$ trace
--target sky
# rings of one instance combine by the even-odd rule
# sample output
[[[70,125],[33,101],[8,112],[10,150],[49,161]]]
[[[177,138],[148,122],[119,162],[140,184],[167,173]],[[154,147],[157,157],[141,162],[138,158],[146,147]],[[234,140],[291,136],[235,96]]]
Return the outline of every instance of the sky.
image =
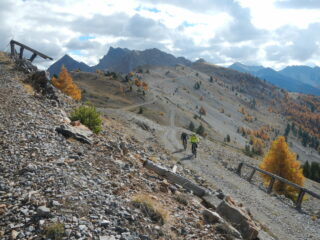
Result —
[[[183,56],[193,61],[202,58],[209,62],[227,67],[236,61],[249,65],[261,65],[274,68],[278,70],[289,65],[297,65],[320,66],[320,0],[0,0],[0,51],[9,51],[8,43],[12,38],[44,53],[57,60],[66,54],[91,66],[96,64],[108,52],[109,46],[140,50],[151,48],[156,48],[177,56]],[[47,67],[54,62],[36,58],[36,63],[43,68]]]

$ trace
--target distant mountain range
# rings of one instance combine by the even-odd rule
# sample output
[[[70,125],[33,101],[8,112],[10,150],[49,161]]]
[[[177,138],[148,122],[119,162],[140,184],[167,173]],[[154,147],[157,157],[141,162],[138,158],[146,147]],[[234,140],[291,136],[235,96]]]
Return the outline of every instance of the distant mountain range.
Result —
[[[127,73],[140,66],[150,65],[157,66],[175,66],[178,64],[189,66],[193,63],[192,62],[182,57],[176,57],[172,55],[159,50],[155,48],[149,49],[143,51],[131,50],[124,48],[116,48],[110,47],[108,53],[101,59],[97,65],[91,67],[83,63],[80,63],[70,57],[71,56],[66,55],[57,61],[52,65],[48,69],[51,75],[59,73],[63,64],[64,64],[69,71],[80,69],[82,71],[92,72],[98,69],[118,72]]]
[[[244,73],[248,73],[257,77],[265,80],[277,86],[292,92],[298,92],[307,94],[320,95],[320,68],[316,67],[312,68],[307,66],[291,66],[287,67],[280,71],[277,71],[271,68],[266,68],[262,66],[248,66],[237,62],[233,64],[228,68]]]
[[[100,59],[98,64],[94,66],[89,66],[82,62],[79,62],[75,60],[68,55],[64,56],[48,68],[51,75],[55,74],[59,74],[62,65],[65,65],[68,70],[71,71],[79,69],[85,72],[92,72],[98,69],[118,72],[127,73],[135,69],[140,66],[150,65],[153,66],[170,66],[183,65],[192,67],[193,62],[183,57],[177,57],[159,50],[155,48],[142,51],[134,50],[130,50],[126,48],[116,48],[110,47],[108,53]],[[267,81],[277,86],[292,92],[298,92],[307,94],[320,95],[320,68],[316,67],[312,68],[307,66],[289,66],[280,71],[277,71],[271,68],[266,68],[262,66],[249,66],[236,62],[228,68],[241,72],[250,74]]]

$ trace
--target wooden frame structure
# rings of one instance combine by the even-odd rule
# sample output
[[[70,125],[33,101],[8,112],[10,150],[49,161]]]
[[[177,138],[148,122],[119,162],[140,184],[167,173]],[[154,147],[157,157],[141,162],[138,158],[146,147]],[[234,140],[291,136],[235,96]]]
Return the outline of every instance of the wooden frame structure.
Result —
[[[38,56],[43,57],[41,58],[53,60],[54,59],[36,50],[29,47],[24,44],[18,42],[14,40],[12,40],[10,41],[11,51],[11,56],[14,57],[15,57],[19,54],[16,52],[15,45],[16,45],[20,46],[19,57],[20,60],[21,58],[22,60],[23,56],[24,49],[28,50],[33,53],[29,60],[31,62]]]
[[[252,168],[252,171],[247,179],[250,182],[257,171],[267,175],[271,178],[269,185],[267,189],[267,193],[270,194],[272,191],[273,186],[275,181],[277,180],[298,189],[299,190],[299,194],[296,203],[296,207],[299,211],[301,208],[302,201],[305,194],[306,193],[318,199],[320,199],[320,195],[311,191],[312,190],[307,189],[285,179],[281,177],[261,169],[246,163],[242,162],[238,165],[237,173],[240,177],[241,175],[241,171],[243,166],[248,166],[246,167]]]

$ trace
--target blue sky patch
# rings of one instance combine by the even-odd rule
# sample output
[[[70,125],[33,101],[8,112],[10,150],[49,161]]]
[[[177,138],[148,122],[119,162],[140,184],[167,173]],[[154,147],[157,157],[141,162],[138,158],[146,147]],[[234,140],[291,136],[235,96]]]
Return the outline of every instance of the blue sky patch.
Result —
[[[197,24],[186,22],[188,21],[185,21],[181,24],[185,27],[192,27],[196,25]]]
[[[67,52],[70,54],[80,56],[84,56],[84,54],[80,51],[82,50],[71,50]]]
[[[90,40],[91,39],[95,39],[95,37],[91,36],[80,36],[78,39],[82,41]]]
[[[159,9],[155,8],[142,7],[141,5],[138,7],[134,9],[137,11],[146,10],[147,11],[155,13],[159,13],[161,11]]]

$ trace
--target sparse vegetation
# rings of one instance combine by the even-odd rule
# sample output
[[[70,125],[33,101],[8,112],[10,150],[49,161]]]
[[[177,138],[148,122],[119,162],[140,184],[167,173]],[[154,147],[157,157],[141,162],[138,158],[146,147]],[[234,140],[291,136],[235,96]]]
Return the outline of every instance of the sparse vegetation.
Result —
[[[162,224],[166,223],[168,221],[169,213],[169,212],[160,205],[158,200],[153,199],[151,195],[143,194],[139,194],[135,196],[134,196],[132,201],[134,206],[138,208],[148,217],[153,221]]]
[[[193,122],[191,121],[188,127],[188,128],[190,131],[194,131],[195,130],[195,126]]]
[[[186,206],[188,205],[188,199],[186,195],[182,194],[177,194],[175,197],[176,200],[180,203]]]
[[[51,223],[48,225],[44,227],[44,234],[46,237],[47,238],[55,240],[59,240],[63,238],[65,233],[65,228],[64,224],[59,222],[54,222],[56,223]]]
[[[205,130],[202,124],[200,124],[196,131],[196,133],[202,136],[204,136]]]
[[[100,114],[92,104],[88,103],[86,104],[88,105],[83,105],[77,108],[71,113],[70,118],[72,121],[76,121],[78,120],[83,124],[93,131],[93,132],[97,134],[98,133],[102,130],[102,120],[100,116]]]
[[[304,176],[310,179],[315,181],[320,182],[320,164],[316,162],[312,162],[310,165],[308,161],[303,165],[303,172]]]
[[[138,114],[143,114],[144,109],[143,108],[141,105],[139,108]]]
[[[200,86],[201,86],[199,82],[196,82],[194,85],[194,89],[198,90],[199,88],[200,90]]]

